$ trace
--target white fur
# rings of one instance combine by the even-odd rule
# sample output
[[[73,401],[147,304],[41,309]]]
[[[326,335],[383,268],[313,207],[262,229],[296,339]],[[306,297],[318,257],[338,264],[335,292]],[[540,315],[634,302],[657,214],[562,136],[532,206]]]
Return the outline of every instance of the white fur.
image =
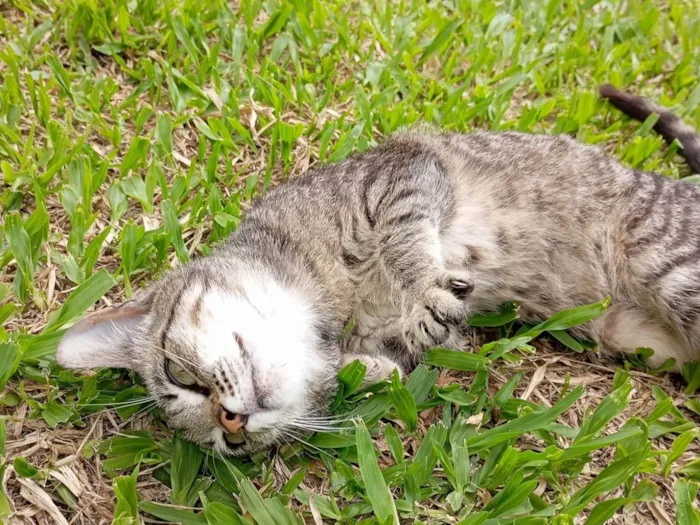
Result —
[[[308,383],[321,372],[322,363],[313,353],[317,341],[314,329],[314,316],[307,302],[296,292],[283,288],[266,276],[257,276],[245,280],[245,287],[242,294],[213,289],[202,297],[201,317],[198,328],[189,322],[175,323],[171,330],[172,338],[184,340],[196,348],[199,362],[206,368],[227,370],[235,374],[234,395],[220,398],[221,405],[231,412],[250,415],[246,429],[253,432],[277,426],[290,417],[297,417],[304,413],[307,403]],[[265,402],[271,408],[262,409],[253,387],[253,372],[265,390]],[[204,396],[178,388],[180,400],[194,404],[204,402]],[[244,359],[234,333],[242,338],[249,360]],[[183,302],[194,302],[202,289],[191,292],[191,297],[183,298]]]
[[[92,325],[82,322],[69,329],[61,340],[56,352],[56,361],[65,368],[81,369],[109,367],[132,368],[131,353],[128,349],[128,334],[141,320],[141,316],[132,318],[119,320],[117,324],[111,320]]]

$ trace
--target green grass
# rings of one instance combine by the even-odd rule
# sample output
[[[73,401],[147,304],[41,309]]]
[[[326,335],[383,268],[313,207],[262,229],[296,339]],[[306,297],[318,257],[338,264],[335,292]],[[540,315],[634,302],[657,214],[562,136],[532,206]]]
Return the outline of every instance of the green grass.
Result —
[[[316,436],[282,449],[274,460],[263,454],[248,461],[223,460],[168,433],[153,409],[149,428],[129,432],[143,407],[133,403],[146,394],[138,379],[111,369],[85,376],[57,368],[52,356],[63,330],[95,303],[119,302],[172,266],[204,253],[234,229],[251,199],[317,161],[332,162],[369,147],[399,127],[425,120],[454,131],[480,129],[565,133],[604,148],[627,164],[681,178],[688,170],[649,128],[631,123],[597,99],[596,86],[605,81],[651,96],[700,128],[700,9],[696,1],[484,1],[241,1],[239,9],[219,0],[11,0],[0,4],[0,167],[2,179],[0,239],[0,404],[0,469],[11,481],[0,492],[0,519],[27,503],[18,491],[40,490],[67,516],[87,524],[105,504],[118,524],[138,523],[138,515],[187,524],[393,523],[530,524],[598,523],[643,511],[667,485],[674,487],[664,507],[682,525],[700,524],[696,501],[700,477],[698,450],[698,399],[675,390],[668,395],[647,376],[619,370],[599,400],[592,385],[572,387],[566,374],[547,404],[520,398],[529,380],[519,370],[533,361],[531,340],[542,333],[582,350],[563,330],[602,311],[604,303],[566,314],[543,327],[514,328],[515,311],[477,318],[475,324],[500,327],[501,339],[470,355],[433,350],[411,378],[357,392],[363,371],[356,366],[344,371],[334,410],[365,420],[353,434]],[[81,429],[70,465],[97,465],[96,479],[113,480],[116,510],[109,494],[93,505],[77,497],[69,480],[56,476],[57,456],[26,457],[21,438],[37,431],[49,442],[66,442],[71,428]],[[627,406],[645,384],[649,391],[645,414],[631,417]],[[687,368],[688,394],[700,385],[700,367]],[[163,490],[137,489],[137,482],[156,478]],[[109,418],[111,431],[93,440],[91,432]],[[5,431],[23,415],[27,418],[19,435]],[[105,405],[127,403],[107,414]]]

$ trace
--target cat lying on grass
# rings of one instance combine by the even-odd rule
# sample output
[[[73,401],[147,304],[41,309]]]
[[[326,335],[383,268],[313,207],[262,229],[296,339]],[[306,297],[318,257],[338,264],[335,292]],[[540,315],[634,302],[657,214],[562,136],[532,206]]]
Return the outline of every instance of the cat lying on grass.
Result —
[[[67,331],[57,351],[57,362],[68,368],[123,367],[139,372],[173,427],[182,429],[188,439],[230,455],[243,456],[293,437],[296,428],[324,429],[324,412],[336,389],[336,374],[343,365],[359,358],[367,367],[366,382],[378,381],[418,360],[427,347],[459,345],[460,329],[468,313],[490,311],[505,301],[516,300],[525,319],[544,319],[561,310],[611,297],[612,305],[603,316],[581,327],[577,334],[597,341],[603,352],[629,352],[641,347],[653,348],[652,366],[673,357],[677,365],[700,358],[700,187],[627,168],[597,150],[566,137],[513,133],[456,134],[414,130],[398,134],[381,146],[336,164],[317,168],[259,198],[233,235],[212,255],[177,268],[136,298],[119,307],[93,313]],[[654,128],[668,140],[678,139],[693,170],[700,173],[700,137],[669,111],[605,85],[600,92],[621,110],[642,121],[653,112],[661,115]],[[353,314],[356,322],[350,334],[341,340],[340,335]]]

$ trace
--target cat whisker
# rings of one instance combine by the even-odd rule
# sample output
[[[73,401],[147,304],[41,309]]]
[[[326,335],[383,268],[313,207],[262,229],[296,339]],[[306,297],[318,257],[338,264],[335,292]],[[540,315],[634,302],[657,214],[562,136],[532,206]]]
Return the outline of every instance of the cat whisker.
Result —
[[[149,410],[157,406],[157,400],[164,396],[155,396],[151,399],[147,399],[143,401],[140,400],[139,402],[119,404],[115,406],[109,406],[99,411],[85,414],[76,421],[74,422],[82,422],[86,420],[90,417],[97,416],[112,411],[141,405],[145,403],[149,403],[143,411]],[[92,405],[83,405],[87,407]],[[99,406],[98,404],[93,406]],[[138,410],[137,412],[134,414],[138,414]]]
[[[95,407],[102,406],[115,408],[119,408],[141,404],[146,402],[153,401],[159,399],[164,396],[147,396],[145,397],[141,397],[136,399],[132,399],[121,402],[93,403],[76,404],[75,407]]]
[[[196,370],[201,366],[192,361],[187,359],[182,356],[169,351],[167,349],[160,347],[156,349],[163,352],[166,356],[170,357],[175,360],[189,365]]]
[[[302,425],[316,426],[323,427],[344,428],[351,427],[343,423],[351,423],[355,421],[355,418],[351,418],[339,420],[312,420],[305,417],[297,417],[295,418],[291,418],[288,420]]]
[[[339,433],[348,430],[353,430],[353,427],[339,427],[323,426],[303,424],[298,422],[292,421],[286,421],[287,424],[293,427],[301,430],[305,430],[313,432],[328,433]]]
[[[153,403],[144,407],[140,409],[129,417],[129,418],[119,425],[120,429],[127,425],[129,422],[144,414],[152,409],[157,405],[154,401]]]
[[[297,441],[298,441],[304,445],[309,447],[317,451],[322,454],[324,454],[330,458],[333,458],[333,456],[324,450],[311,444],[307,441],[302,438],[300,434],[296,434],[293,430],[287,428],[284,432],[287,432],[291,436]]]
[[[350,422],[354,421],[354,418],[316,418],[303,416],[305,417],[299,419],[301,420],[317,423],[339,423]]]

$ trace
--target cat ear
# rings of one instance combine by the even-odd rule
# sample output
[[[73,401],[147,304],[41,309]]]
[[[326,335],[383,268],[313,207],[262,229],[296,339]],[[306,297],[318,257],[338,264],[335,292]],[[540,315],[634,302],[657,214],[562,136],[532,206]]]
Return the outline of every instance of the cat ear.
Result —
[[[154,293],[149,290],[138,297],[119,306],[98,311],[90,314],[69,329],[63,336],[56,353],[56,360],[62,367],[74,369],[89,369],[106,367],[134,369],[134,334],[146,321],[146,317],[150,310]]]

